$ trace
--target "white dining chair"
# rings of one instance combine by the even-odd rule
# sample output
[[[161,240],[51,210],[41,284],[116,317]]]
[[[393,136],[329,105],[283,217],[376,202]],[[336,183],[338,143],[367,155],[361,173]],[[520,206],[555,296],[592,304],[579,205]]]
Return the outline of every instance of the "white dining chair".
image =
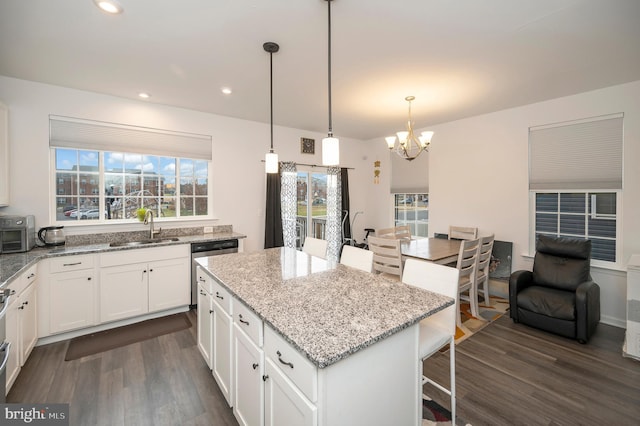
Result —
[[[463,240],[461,243],[456,268],[459,272],[458,291],[457,316],[457,323],[460,328],[462,324],[460,313],[460,305],[459,300],[463,298],[469,301],[472,315],[477,318],[479,315],[477,305],[477,297],[474,279],[478,252],[479,239],[473,240]],[[463,295],[467,292],[468,296]]]
[[[312,237],[306,237],[304,241],[303,247],[303,251],[311,255],[322,258],[322,259],[326,259],[327,248],[328,244],[326,240],[324,240]]]
[[[494,234],[480,238],[478,246],[476,268],[474,274],[474,284],[476,296],[475,300],[476,306],[476,310],[478,310],[478,301],[481,291],[483,296],[485,305],[490,306],[489,276],[489,272],[494,242]]]
[[[344,245],[342,249],[340,260],[341,264],[355,268],[367,272],[372,272],[373,264],[373,259],[374,253],[371,251],[348,245]]]
[[[381,238],[406,239],[411,239],[411,231],[409,225],[403,225],[401,226],[397,226],[390,228],[379,229],[375,231],[375,236]]]
[[[373,252],[373,271],[398,280],[401,280],[403,268],[403,264],[401,252],[401,240],[389,238],[383,238],[370,236],[368,239],[369,250]]]
[[[454,226],[450,226],[449,231],[448,238],[451,239],[468,240],[472,240],[477,238],[478,231],[478,227],[468,227]]]
[[[458,302],[457,293],[459,274],[459,270],[447,266],[414,259],[406,259],[402,280],[403,283],[448,296],[456,300],[455,304],[448,307],[422,320],[419,324],[420,329],[419,338],[420,371],[422,372],[422,385],[431,384],[451,397],[451,408],[452,424],[455,424],[456,415],[455,370],[455,341],[457,308]],[[450,385],[448,389],[443,385],[429,378],[424,371],[423,366],[425,360],[447,345],[449,346],[450,368]]]

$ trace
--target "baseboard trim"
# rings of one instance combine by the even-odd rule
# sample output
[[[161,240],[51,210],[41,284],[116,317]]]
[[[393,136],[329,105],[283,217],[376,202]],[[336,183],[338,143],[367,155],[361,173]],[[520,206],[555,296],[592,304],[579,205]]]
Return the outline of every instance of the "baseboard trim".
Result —
[[[189,305],[147,314],[140,316],[125,319],[90,327],[39,338],[36,344],[38,346],[54,343],[70,339],[76,337],[93,333],[119,327],[132,324],[143,321],[170,315],[177,313],[189,311]]]

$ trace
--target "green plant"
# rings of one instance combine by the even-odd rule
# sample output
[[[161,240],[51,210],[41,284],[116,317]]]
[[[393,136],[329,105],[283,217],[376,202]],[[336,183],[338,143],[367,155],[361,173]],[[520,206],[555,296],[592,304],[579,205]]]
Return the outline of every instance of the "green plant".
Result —
[[[139,208],[136,210],[136,214],[139,221],[144,221],[147,210],[146,208],[142,207],[143,208]]]

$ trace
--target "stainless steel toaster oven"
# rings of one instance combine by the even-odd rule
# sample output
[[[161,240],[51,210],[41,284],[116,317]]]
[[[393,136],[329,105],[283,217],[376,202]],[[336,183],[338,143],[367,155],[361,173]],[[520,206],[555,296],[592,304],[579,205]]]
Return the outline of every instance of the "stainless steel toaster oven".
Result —
[[[0,216],[0,254],[25,252],[31,249],[35,246],[35,220],[33,215],[25,216]]]

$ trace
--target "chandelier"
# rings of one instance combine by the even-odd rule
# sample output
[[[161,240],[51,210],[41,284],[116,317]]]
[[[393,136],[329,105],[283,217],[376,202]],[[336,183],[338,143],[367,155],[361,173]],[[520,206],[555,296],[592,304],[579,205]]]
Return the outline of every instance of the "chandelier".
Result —
[[[411,102],[416,98],[413,96],[408,96],[404,99],[409,102],[408,113],[408,118],[406,131],[397,132],[397,136],[390,136],[385,138],[389,149],[396,152],[396,154],[405,159],[411,161],[419,156],[424,151],[428,151],[434,131],[423,131],[418,138],[414,133],[413,126],[414,124],[411,117]]]

